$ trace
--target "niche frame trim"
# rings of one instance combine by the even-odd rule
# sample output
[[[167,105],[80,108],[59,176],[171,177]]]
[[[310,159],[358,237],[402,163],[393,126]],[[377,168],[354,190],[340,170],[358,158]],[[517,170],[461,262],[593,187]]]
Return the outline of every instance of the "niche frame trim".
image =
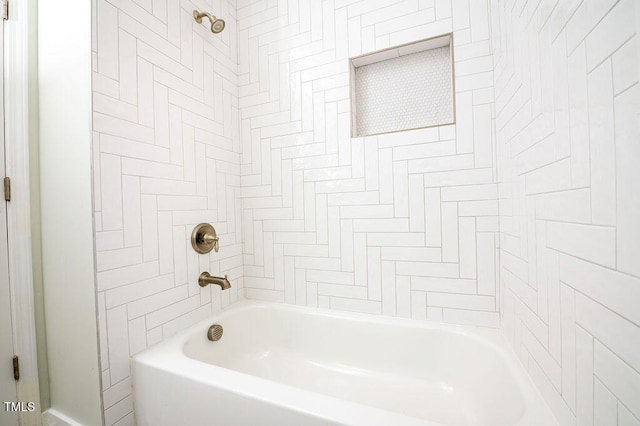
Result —
[[[363,54],[349,58],[349,85],[350,125],[350,138],[359,138],[424,129],[445,126],[456,125],[456,114],[455,59],[454,52],[454,32],[449,32],[397,45]],[[376,57],[384,57],[387,52],[434,41],[445,38],[449,38],[449,49],[451,64],[451,85],[452,107],[452,121],[450,122],[418,127],[374,133],[363,135],[357,135],[357,111],[355,97],[355,68],[354,61],[359,62],[364,59],[364,63],[362,63],[357,67],[364,66],[385,60],[394,59],[399,57],[436,48],[439,46],[428,47],[392,57],[376,60]],[[372,59],[370,63],[366,58]]]

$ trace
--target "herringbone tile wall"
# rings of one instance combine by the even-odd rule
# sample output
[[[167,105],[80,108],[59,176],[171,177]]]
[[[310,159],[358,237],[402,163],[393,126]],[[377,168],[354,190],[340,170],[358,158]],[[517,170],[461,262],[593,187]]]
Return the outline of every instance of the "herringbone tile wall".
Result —
[[[375,1],[333,0],[325,1],[238,1],[240,112],[242,147],[242,175],[245,290],[248,298],[369,313],[497,327],[499,321],[496,301],[497,193],[492,119],[494,96],[487,1]],[[350,138],[349,58],[381,49],[454,32],[456,124],[362,138]]]
[[[639,319],[635,306],[640,298],[640,202],[637,136],[639,132],[638,37],[633,19],[640,13],[637,0],[565,0],[508,2],[489,0],[237,0],[94,0],[93,46],[94,166],[99,327],[106,424],[134,424],[128,357],[243,297],[343,310],[502,328],[562,424],[640,424]],[[349,57],[451,32],[454,36],[456,124],[362,138],[350,138]],[[190,230],[199,222],[212,222],[221,237],[220,253],[198,256],[189,245]],[[194,9],[209,11],[226,20],[227,28],[216,36],[190,16]],[[197,287],[197,275],[203,271],[230,275],[230,291]]]
[[[637,0],[529,1],[516,2],[492,0],[492,43],[494,51],[500,207],[500,276],[502,327],[541,392],[563,425],[640,425],[640,199],[640,126],[639,45],[640,4]]]
[[[240,145],[238,115],[237,47],[236,5],[234,1],[140,0],[96,0],[94,5],[93,68],[93,137],[99,328],[106,425],[134,424],[129,357],[236,300],[242,295],[242,260],[240,170]],[[212,222],[220,237],[220,253],[199,256],[190,246],[190,233],[199,222]],[[226,20],[226,29],[218,35],[213,35],[205,24],[198,25],[191,16],[194,9],[208,11]],[[199,288],[196,277],[203,271],[229,276],[233,288],[224,292],[214,286]]]

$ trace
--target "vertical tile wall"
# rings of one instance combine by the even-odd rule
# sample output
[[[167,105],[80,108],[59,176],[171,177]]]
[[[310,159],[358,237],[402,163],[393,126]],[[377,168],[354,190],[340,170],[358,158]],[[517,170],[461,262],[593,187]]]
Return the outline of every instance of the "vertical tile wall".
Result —
[[[239,84],[244,242],[244,280],[247,298],[403,317],[498,327],[496,276],[498,209],[492,118],[494,97],[488,4],[485,0],[425,0],[379,1],[336,0],[238,1]],[[350,138],[349,57],[450,32],[454,32],[455,78],[457,124],[363,138]]]
[[[640,207],[640,122],[639,47],[640,4],[637,0],[525,1],[516,3],[492,0],[492,43],[494,49],[500,208],[500,281],[503,328],[541,392],[563,425],[640,425]]]
[[[139,0],[96,0],[93,9],[93,126],[98,308],[105,417],[107,425],[133,424],[129,357],[151,345],[234,301],[242,294],[242,261],[240,171],[240,141],[238,133],[237,31],[235,1]],[[221,252],[199,256],[190,246],[190,232],[198,222],[210,222],[220,235]],[[193,9],[208,11],[226,20],[226,29],[221,34],[213,35],[206,25],[194,23]],[[197,283],[199,273],[206,270],[214,274],[228,274],[233,288],[222,293],[218,287],[200,288]]]

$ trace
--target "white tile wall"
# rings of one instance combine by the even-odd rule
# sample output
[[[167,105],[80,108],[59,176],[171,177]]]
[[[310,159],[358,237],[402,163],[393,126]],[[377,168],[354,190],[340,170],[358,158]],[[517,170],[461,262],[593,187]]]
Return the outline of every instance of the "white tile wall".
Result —
[[[129,358],[136,353],[242,297],[242,260],[239,121],[236,6],[234,0],[196,1],[158,0],[153,2],[96,0],[94,5],[93,70],[94,172],[100,339],[106,425],[125,425],[134,423]],[[220,253],[197,255],[188,242],[193,228],[199,222],[210,222],[220,235]],[[198,25],[191,16],[193,9],[209,11],[226,21],[226,28],[221,34],[213,35],[204,24]],[[224,292],[212,287],[200,289],[196,277],[205,269],[215,275],[228,274],[233,288]]]
[[[499,177],[500,233],[500,283],[502,327],[545,398],[563,425],[640,424],[640,319],[637,307],[640,296],[640,212],[639,169],[640,101],[638,28],[640,5],[636,0],[598,1],[520,2],[516,9],[510,2],[491,0],[492,40],[495,67],[496,125]]]
[[[247,297],[309,306],[498,327],[496,276],[498,213],[493,127],[493,79],[487,1],[475,1],[472,8],[447,1],[330,1],[256,2],[246,0],[238,2],[240,123],[242,142],[242,175],[245,283]],[[349,57],[452,32],[454,33],[455,80],[458,124],[361,138],[350,138]]]
[[[640,321],[634,301],[640,300],[640,238],[638,175],[639,45],[632,17],[640,14],[637,0],[526,2],[435,0],[366,1],[362,0],[288,1],[258,0],[156,0],[152,2],[94,0],[94,166],[99,327],[106,423],[133,424],[128,357],[242,297],[370,313],[502,328],[562,424],[639,424]],[[362,138],[350,138],[349,57],[450,32],[454,33],[456,124]],[[211,221],[222,238],[219,254],[196,255],[187,241],[194,224]],[[216,36],[190,18],[192,9],[208,10],[227,21],[226,31]],[[228,293],[194,284],[202,270],[229,274],[233,287]]]

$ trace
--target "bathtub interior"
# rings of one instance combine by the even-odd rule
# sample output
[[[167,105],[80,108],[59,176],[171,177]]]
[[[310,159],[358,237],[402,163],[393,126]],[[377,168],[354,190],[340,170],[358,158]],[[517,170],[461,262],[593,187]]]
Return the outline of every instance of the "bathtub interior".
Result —
[[[335,314],[318,314],[257,306],[250,309],[234,310],[220,316],[217,322],[224,326],[224,336],[216,342],[207,341],[205,329],[190,336],[183,346],[184,354],[191,359],[330,396],[412,416],[453,425],[481,424],[492,425],[516,424],[526,410],[524,397],[505,356],[490,343],[464,333],[430,327],[390,323],[383,320],[365,320],[341,317]]]

